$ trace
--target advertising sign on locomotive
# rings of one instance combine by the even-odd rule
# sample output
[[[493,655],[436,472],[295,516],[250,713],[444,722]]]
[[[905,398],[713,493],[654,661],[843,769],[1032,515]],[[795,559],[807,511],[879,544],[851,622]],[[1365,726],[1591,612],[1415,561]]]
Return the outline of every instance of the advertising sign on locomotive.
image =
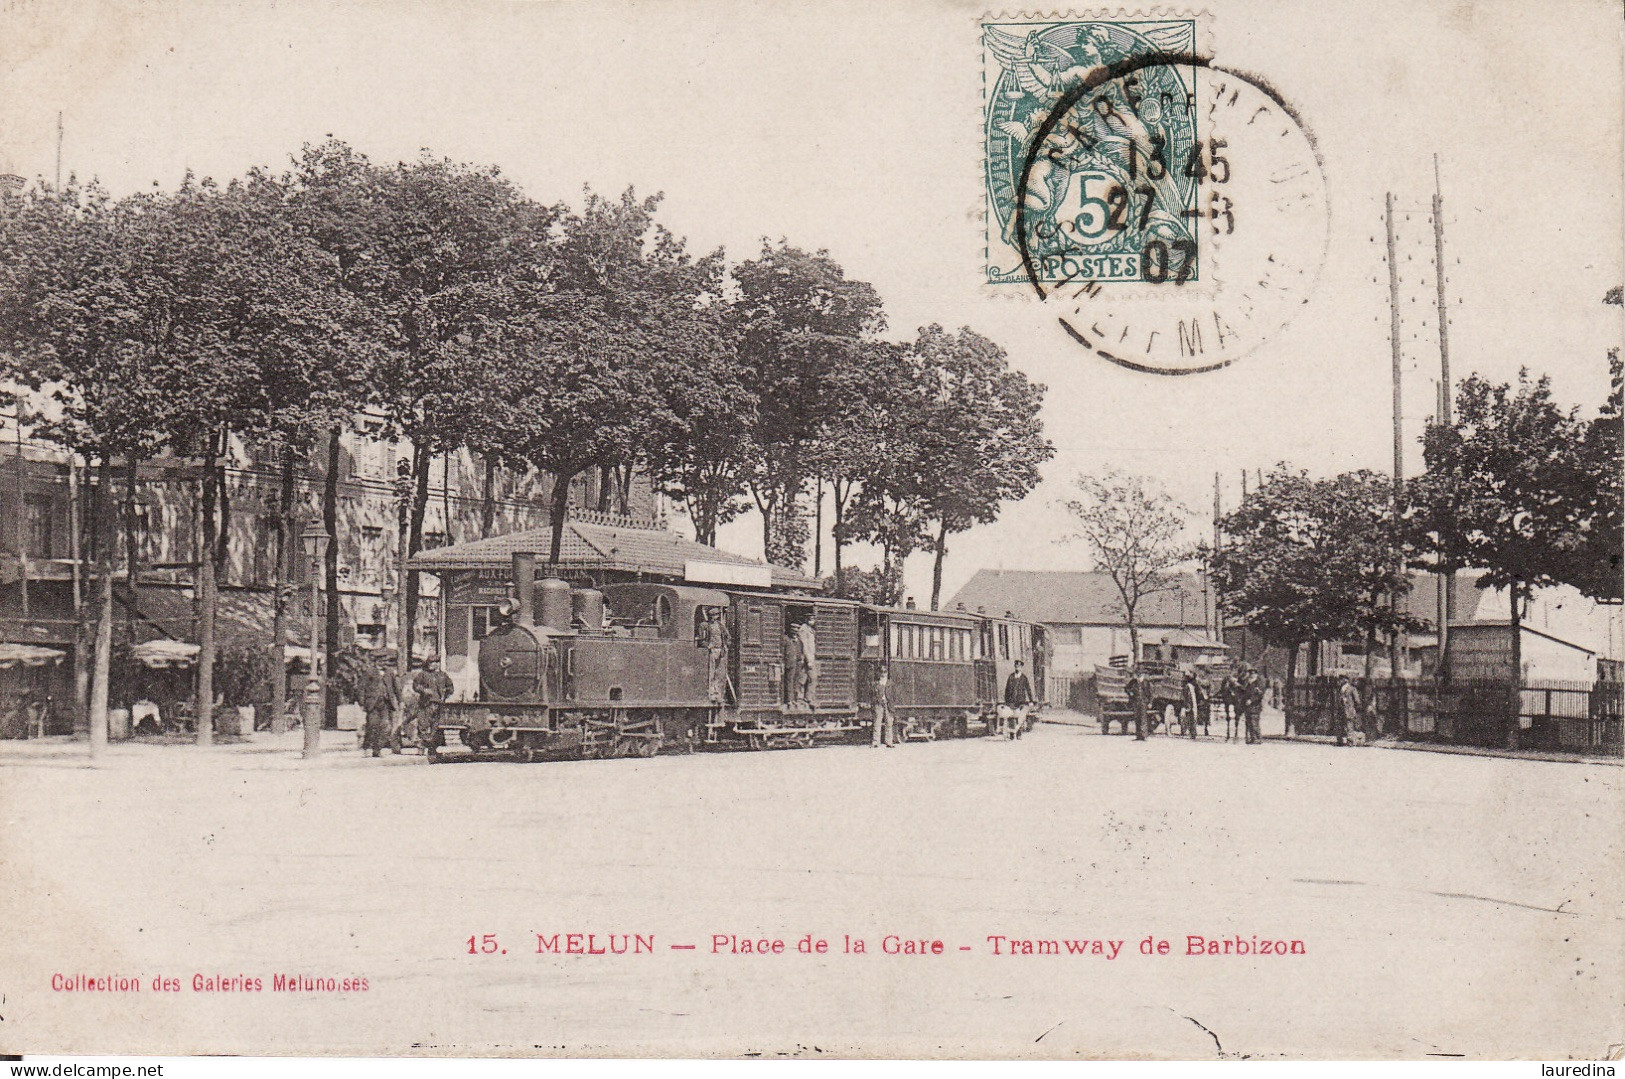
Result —
[[[449,751],[524,759],[638,756],[716,748],[784,748],[870,738],[879,708],[878,675],[887,672],[886,706],[905,741],[993,733],[1007,680],[1021,662],[1037,709],[1043,700],[1046,645],[1042,627],[1009,617],[880,607],[841,599],[743,589],[640,582],[581,588],[553,576],[537,580],[535,555],[514,555],[512,602],[476,647],[478,683],[473,699],[448,701],[442,707],[426,750],[434,760]]]

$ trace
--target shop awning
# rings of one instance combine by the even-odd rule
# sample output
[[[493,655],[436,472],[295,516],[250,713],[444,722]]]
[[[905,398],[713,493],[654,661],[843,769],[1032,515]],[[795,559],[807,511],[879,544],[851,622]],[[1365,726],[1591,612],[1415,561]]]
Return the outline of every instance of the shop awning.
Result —
[[[132,657],[146,666],[153,668],[168,668],[187,667],[195,664],[200,645],[194,643],[165,639],[157,639],[134,646],[131,650]]]
[[[0,668],[39,667],[57,664],[66,656],[66,652],[54,648],[18,643],[0,642]]]

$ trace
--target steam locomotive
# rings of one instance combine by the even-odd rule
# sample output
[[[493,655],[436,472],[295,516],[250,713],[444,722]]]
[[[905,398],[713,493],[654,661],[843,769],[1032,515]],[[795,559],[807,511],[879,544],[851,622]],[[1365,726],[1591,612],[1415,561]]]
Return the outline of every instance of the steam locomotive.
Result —
[[[1020,659],[1041,702],[1047,648],[1042,627],[1010,617],[879,607],[842,599],[735,589],[649,583],[578,587],[557,578],[536,579],[534,555],[514,557],[515,600],[510,619],[492,629],[478,644],[476,699],[444,703],[426,746],[432,760],[451,750],[526,760],[639,756],[713,748],[784,748],[869,738],[876,717],[876,677],[887,671],[890,707],[902,738],[920,740],[992,732],[1004,681]]]

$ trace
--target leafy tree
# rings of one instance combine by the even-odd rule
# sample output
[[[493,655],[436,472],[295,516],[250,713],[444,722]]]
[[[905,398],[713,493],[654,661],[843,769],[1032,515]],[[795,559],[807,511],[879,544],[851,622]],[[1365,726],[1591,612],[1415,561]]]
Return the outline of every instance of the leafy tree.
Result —
[[[13,201],[0,219],[0,356],[6,378],[49,396],[54,412],[35,427],[37,435],[83,457],[100,475],[91,492],[89,553],[97,565],[97,619],[88,707],[92,754],[105,742],[112,648],[113,582],[117,537],[109,509],[115,463],[148,458],[165,442],[167,416],[175,404],[159,386],[163,358],[158,346],[170,324],[153,307],[137,238],[143,234],[141,218],[151,199],[115,201],[96,185],[81,186],[72,181],[61,191],[38,186]]]
[[[863,347],[886,328],[881,301],[871,285],[850,279],[825,251],[810,253],[786,244],[765,242],[758,257],[735,266],[743,385],[756,401],[756,435],[746,482],[762,518],[764,548],[769,562],[799,566],[805,562],[806,526],[799,503],[808,482],[816,472],[815,449],[831,425],[850,384],[845,380],[874,356]]]
[[[315,467],[326,431],[345,425],[366,400],[368,376],[375,358],[379,333],[369,310],[355,293],[343,287],[338,260],[299,230],[299,192],[289,179],[253,169],[231,192],[241,203],[247,235],[241,242],[257,253],[255,273],[246,280],[244,314],[261,332],[242,336],[254,345],[249,357],[258,368],[236,408],[232,423],[256,458],[278,469],[276,584],[266,672],[269,705],[278,716],[286,712],[286,645],[295,566],[299,557],[294,506],[299,466]]]
[[[518,358],[507,349],[520,339],[510,329],[531,295],[528,287],[548,274],[553,240],[548,233],[558,213],[529,201],[493,167],[476,167],[425,154],[413,162],[378,167],[340,141],[306,147],[292,174],[300,223],[337,264],[340,282],[366,304],[374,324],[377,355],[367,371],[371,403],[381,417],[370,434],[409,441],[412,496],[406,520],[407,555],[420,551],[432,459],[470,442],[470,427],[483,421],[500,398],[502,361]],[[419,591],[415,569],[402,583],[404,625],[414,625]],[[410,640],[402,641],[401,667],[409,661]]]
[[[1043,435],[1040,413],[1044,389],[1009,367],[1003,349],[966,327],[951,335],[936,324],[922,329],[913,348],[924,384],[912,468],[922,512],[935,525],[927,543],[934,556],[930,606],[934,611],[939,606],[943,568],[948,536],[996,519],[1000,504],[1025,497],[1041,480],[1039,466],[1054,455],[1054,448]]]
[[[1395,514],[1391,477],[1364,469],[1321,481],[1281,464],[1221,522],[1225,542],[1217,549],[1201,548],[1225,610],[1244,620],[1250,633],[1289,652],[1288,685],[1295,679],[1297,649],[1306,643],[1357,636],[1365,640],[1368,675],[1377,637],[1422,629],[1426,623],[1410,615],[1396,601],[1411,588],[1404,564],[1415,554],[1408,516]]]
[[[1481,584],[1508,589],[1514,683],[1521,675],[1521,612],[1536,588],[1557,583],[1569,573],[1585,544],[1586,526],[1596,500],[1595,482],[1582,457],[1588,431],[1573,409],[1564,409],[1552,399],[1549,378],[1532,379],[1521,370],[1516,384],[1494,384],[1474,374],[1459,385],[1453,424],[1429,424],[1423,439],[1427,473],[1417,485],[1417,503],[1434,538],[1440,565],[1445,568],[1485,567]]]
[[[832,576],[824,579],[823,583],[826,593],[866,603],[884,606],[897,606],[902,600],[902,580],[896,571],[898,567],[882,565],[873,569],[866,569],[859,567],[846,567],[839,576]]]
[[[900,568],[889,554],[900,547],[905,555],[918,547],[917,526],[907,525],[895,530],[887,525],[897,519],[883,496],[889,482],[896,489],[914,460],[923,403],[914,355],[908,346],[886,341],[871,341],[860,344],[865,361],[837,375],[842,383],[822,433],[808,460],[831,489],[834,594],[858,599],[858,590],[873,589],[873,579],[855,575],[849,587],[843,551],[852,540],[870,538],[886,547],[887,556],[876,580],[886,582],[884,592],[901,594]],[[912,537],[908,543],[897,543],[898,534]]]
[[[1076,520],[1077,532],[1071,539],[1080,539],[1089,547],[1098,568],[1108,574],[1118,592],[1120,610],[1126,620],[1131,640],[1131,662],[1138,663],[1141,655],[1137,614],[1140,605],[1147,596],[1176,588],[1179,568],[1192,558],[1191,552],[1179,543],[1189,512],[1148,478],[1110,470],[1100,476],[1081,474],[1074,481],[1083,497],[1067,501],[1066,507]]]
[[[1625,466],[1621,451],[1622,401],[1622,366],[1618,348],[1609,350],[1611,390],[1597,416],[1586,422],[1580,450],[1582,467],[1588,479],[1585,488],[1589,495],[1580,523],[1580,541],[1557,574],[1558,579],[1574,586],[1587,596],[1602,602],[1621,602],[1625,571],[1620,560],[1625,543],[1621,517],[1625,496],[1621,484]]]
[[[743,387],[734,332],[737,325],[720,302],[711,305],[710,314],[695,313],[706,322],[710,347],[695,350],[695,366],[667,388],[670,404],[669,421],[657,431],[649,449],[650,476],[660,491],[682,502],[695,528],[697,542],[715,546],[718,528],[748,510],[744,477],[750,460],[757,416],[755,397]]]
[[[665,477],[689,469],[712,438],[703,423],[726,412],[727,346],[721,315],[712,302],[720,290],[721,254],[694,260],[681,242],[653,219],[660,197],[639,200],[630,189],[616,202],[588,193],[583,209],[561,221],[557,272],[535,296],[524,326],[524,353],[511,370],[509,401],[499,412],[503,438],[519,459],[552,476],[550,561],[558,560],[571,480],[584,470],[606,462],[628,468],[655,456]]]

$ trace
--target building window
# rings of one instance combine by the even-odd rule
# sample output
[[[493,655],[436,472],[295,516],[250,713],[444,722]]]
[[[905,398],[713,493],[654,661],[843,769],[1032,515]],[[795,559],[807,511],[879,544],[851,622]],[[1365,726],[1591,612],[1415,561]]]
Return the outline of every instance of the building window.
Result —
[[[422,534],[422,550],[431,550],[447,546],[448,542],[446,533],[442,531],[427,531]]]
[[[254,525],[254,546],[252,552],[251,579],[249,584],[260,587],[271,587],[276,584],[278,573],[277,560],[281,527],[279,517],[263,515],[256,518]]]
[[[53,501],[49,495],[27,495],[25,501],[25,526],[28,558],[47,560],[55,558],[53,539],[54,523]]]
[[[471,619],[471,636],[474,641],[483,640],[493,629],[502,624],[502,618],[497,607],[493,606],[475,606],[469,608]]]
[[[1000,622],[998,630],[999,659],[1009,659],[1009,625]]]

